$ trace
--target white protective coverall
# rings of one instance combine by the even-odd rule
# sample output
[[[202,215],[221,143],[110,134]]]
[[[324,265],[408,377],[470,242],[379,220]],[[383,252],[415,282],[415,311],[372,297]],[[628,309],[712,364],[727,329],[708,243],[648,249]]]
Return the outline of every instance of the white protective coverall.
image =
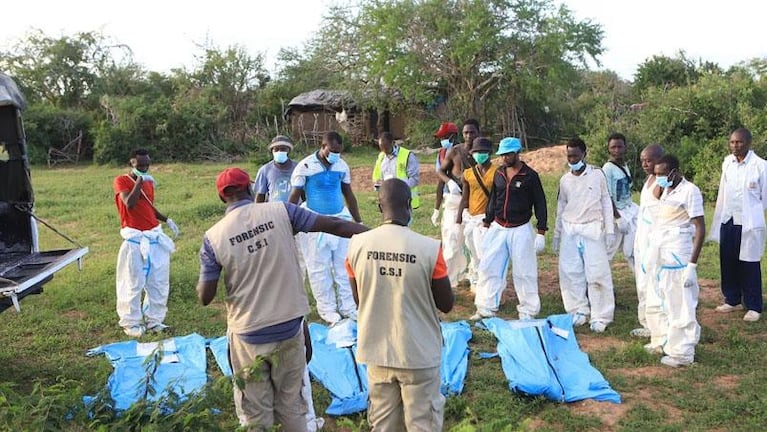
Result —
[[[306,264],[312,293],[317,305],[318,313],[322,319],[333,325],[343,317],[351,317],[356,318],[356,311],[357,307],[354,301],[347,273],[345,267],[345,261],[347,254],[349,239],[336,236],[322,232],[308,232],[305,236],[306,247],[305,253]],[[328,215],[352,221],[352,216],[345,206],[339,214]]]
[[[607,251],[608,259],[612,260],[619,249],[620,249],[633,273],[635,265],[634,247],[637,224],[637,219],[639,211],[639,206],[632,202],[623,209],[618,208],[617,210],[624,222],[628,224],[628,229],[625,233],[618,231],[616,225],[615,235],[611,244],[607,245]]]
[[[577,176],[570,172],[564,174],[560,180],[556,226],[554,235],[555,241],[560,241],[559,252],[559,269],[560,287],[565,310],[572,315],[590,316],[590,322],[606,325],[613,321],[615,307],[613,285],[609,261],[607,256],[605,233],[613,235],[614,226],[612,206],[612,201],[607,190],[606,180],[602,171],[588,164],[584,171]]]
[[[650,236],[649,238],[650,231],[657,216],[657,205],[661,202],[652,194],[655,184],[654,180],[650,184],[646,181],[641,191],[640,198],[639,213],[637,217],[636,232],[634,244],[634,272],[636,285],[638,304],[637,312],[639,324],[644,328],[648,328],[645,316],[645,312],[646,292],[655,286],[653,277],[647,273],[647,269],[646,254],[649,246]]]
[[[124,328],[142,325],[142,312],[146,328],[152,328],[163,323],[167,312],[167,304],[169,289],[170,255],[176,250],[173,241],[164,233],[159,225],[151,230],[143,231],[128,227],[122,228],[119,233],[124,240],[119,249],[116,268],[116,308],[119,318],[119,325]],[[141,291],[146,292],[141,306]]]
[[[465,278],[467,265],[467,260],[464,250],[464,238],[462,226],[455,223],[460,205],[461,199],[461,195],[446,192],[443,196],[443,206],[444,208],[441,223],[442,247],[443,256],[445,260],[448,272],[448,276],[452,287],[456,287],[460,281]]]
[[[488,229],[484,227],[484,221],[485,215],[484,213],[473,216],[465,209],[462,216],[463,224],[463,234],[465,245],[469,252],[470,257],[468,267],[468,278],[470,282],[471,291],[476,293],[479,279],[478,271],[481,261],[485,254],[483,252],[483,240]]]
[[[697,278],[692,286],[685,287],[686,269],[693,250],[693,239],[695,228],[690,222],[693,217],[703,216],[702,196],[698,188],[687,180],[683,180],[671,191],[665,190],[661,196],[656,218],[649,235],[650,239],[645,261],[649,273],[655,282],[653,289],[648,290],[646,294],[646,320],[651,332],[650,347],[662,346],[665,353],[683,363],[693,363],[695,347],[700,338],[700,327],[696,318],[699,290]]]
[[[507,284],[507,270],[510,258],[512,262],[512,273],[513,285],[519,302],[517,309],[520,317],[535,317],[540,311],[540,301],[538,292],[537,273],[537,258],[535,252],[534,240],[535,236],[531,222],[517,227],[505,228],[494,221],[484,236],[481,248],[483,253],[480,263],[478,288],[475,297],[475,304],[480,314],[498,311],[501,296]]]

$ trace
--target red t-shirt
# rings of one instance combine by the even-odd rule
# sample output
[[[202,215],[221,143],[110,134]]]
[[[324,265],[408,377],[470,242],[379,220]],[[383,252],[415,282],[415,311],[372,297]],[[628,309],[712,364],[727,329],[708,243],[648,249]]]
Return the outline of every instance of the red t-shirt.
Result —
[[[129,175],[121,175],[114,178],[113,187],[115,195],[115,203],[117,207],[121,223],[121,228],[128,227],[144,231],[155,228],[159,223],[154,210],[149,200],[154,201],[154,188],[152,182],[146,181],[142,183],[142,190],[144,193],[140,197],[136,205],[130,209],[125,205],[120,195],[121,192],[129,192],[133,189],[135,182]]]

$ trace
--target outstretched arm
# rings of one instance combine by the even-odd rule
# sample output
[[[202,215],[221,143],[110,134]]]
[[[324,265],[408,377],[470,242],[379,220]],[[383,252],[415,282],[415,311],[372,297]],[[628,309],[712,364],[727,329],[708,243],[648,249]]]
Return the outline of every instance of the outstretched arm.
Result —
[[[339,218],[328,216],[318,215],[315,222],[308,231],[313,232],[326,232],[341,237],[348,238],[356,234],[370,230],[367,226]]]

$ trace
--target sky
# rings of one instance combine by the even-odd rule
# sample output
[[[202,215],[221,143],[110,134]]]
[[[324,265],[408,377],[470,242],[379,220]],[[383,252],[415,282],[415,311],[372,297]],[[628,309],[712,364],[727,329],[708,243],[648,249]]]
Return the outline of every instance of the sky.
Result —
[[[0,27],[0,50],[7,49],[32,29],[41,29],[47,36],[58,37],[79,32],[98,31],[130,47],[136,60],[150,70],[166,72],[179,67],[194,68],[196,54],[200,54],[199,46],[208,41],[218,48],[224,48],[237,44],[245,47],[251,55],[264,54],[269,71],[275,71],[276,57],[281,47],[301,47],[320,26],[323,14],[334,0],[216,0],[212,2],[167,0],[117,2],[90,0],[14,0],[3,4],[3,23]],[[653,55],[675,56],[682,49],[690,59],[716,62],[724,68],[757,57],[767,57],[767,45],[763,31],[767,2],[752,0],[707,1],[693,0],[553,0],[565,3],[579,19],[588,19],[603,26],[604,34],[603,45],[606,50],[600,58],[601,68],[616,71],[623,79],[633,79],[637,66]]]

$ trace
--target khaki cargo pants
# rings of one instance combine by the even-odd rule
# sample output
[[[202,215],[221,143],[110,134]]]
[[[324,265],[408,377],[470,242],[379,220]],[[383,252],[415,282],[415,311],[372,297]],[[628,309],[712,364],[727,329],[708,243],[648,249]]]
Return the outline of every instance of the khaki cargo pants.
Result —
[[[367,371],[369,390],[369,404],[367,416],[373,431],[387,432],[392,431],[413,431],[433,432],[442,430],[445,399],[440,392],[440,367],[421,369],[405,369],[382,367],[367,365]]]
[[[307,404],[301,393],[306,362],[303,327],[296,336],[283,341],[264,344],[249,344],[244,342],[235,334],[228,334],[229,346],[229,358],[235,379],[234,386],[234,402],[237,415],[242,426],[247,426],[254,431],[268,430],[276,423],[282,426],[281,430],[302,432],[307,430],[306,414]],[[237,384],[237,377],[243,375],[243,369],[250,367],[258,355],[265,358],[256,372],[249,377],[245,377],[245,386],[241,390]]]

